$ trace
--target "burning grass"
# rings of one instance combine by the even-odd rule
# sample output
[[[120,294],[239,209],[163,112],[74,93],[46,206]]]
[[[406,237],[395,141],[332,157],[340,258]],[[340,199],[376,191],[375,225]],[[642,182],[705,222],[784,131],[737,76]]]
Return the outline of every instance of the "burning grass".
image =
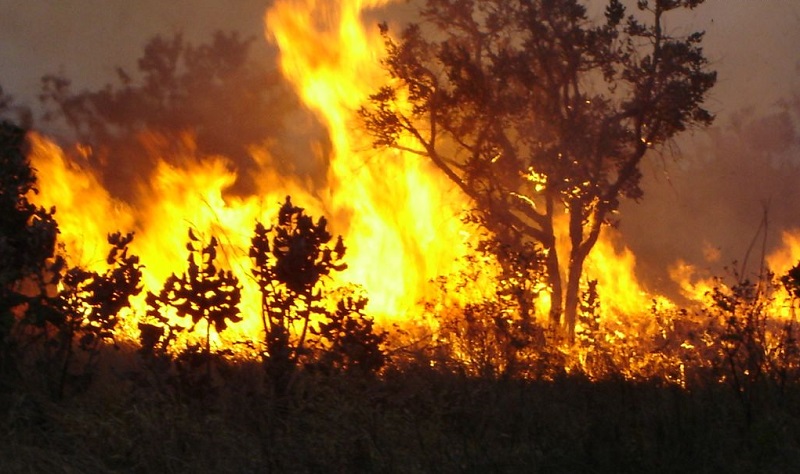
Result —
[[[4,363],[13,361],[17,370],[4,372],[0,418],[0,469],[4,472],[123,472],[127,473],[282,472],[796,472],[800,440],[800,378],[795,320],[774,317],[777,297],[797,293],[797,270],[782,277],[723,286],[720,281],[702,310],[690,311],[654,306],[637,317],[651,319],[659,331],[636,338],[599,318],[600,295],[588,291],[583,310],[583,329],[574,345],[563,344],[536,321],[524,326],[511,299],[429,314],[439,325],[409,324],[388,334],[380,352],[387,363],[364,371],[327,363],[347,353],[347,345],[300,348],[294,334],[289,372],[277,372],[273,356],[258,350],[237,355],[219,346],[177,346],[174,352],[155,353],[135,341],[120,340],[118,345],[102,344],[87,352],[75,346],[69,377],[63,378],[64,352],[47,350],[54,340],[24,338],[37,332],[16,333],[23,344],[6,346]],[[347,336],[366,334],[341,326]]]
[[[506,317],[515,303],[502,301],[438,313],[439,326],[418,325],[391,332],[382,348],[387,364],[364,372],[326,363],[326,352],[298,351],[288,383],[282,385],[268,354],[247,357],[222,350],[199,352],[188,342],[185,349],[155,357],[133,341],[102,345],[89,355],[100,363],[84,366],[84,377],[59,378],[62,361],[33,342],[15,347],[28,352],[15,373],[5,372],[0,417],[0,469],[4,472],[123,472],[127,473],[270,472],[795,472],[800,466],[800,377],[794,319],[775,318],[777,296],[796,295],[796,269],[782,277],[715,287],[703,309],[692,312],[654,305],[638,318],[652,318],[659,331],[637,340],[605,325],[597,316],[600,302],[587,297],[583,317],[585,327],[574,345],[561,344],[543,327]],[[52,391],[54,378],[68,390]]]
[[[468,210],[476,206],[421,157],[401,151],[369,151],[367,132],[353,125],[354,114],[379,82],[380,38],[362,27],[362,9],[388,3],[372,0],[317,7],[317,2],[276,2],[267,21],[271,37],[281,50],[282,71],[328,131],[327,175],[314,186],[280,171],[269,151],[253,145],[248,167],[235,167],[229,158],[204,152],[184,129],[177,136],[146,129],[129,138],[147,153],[148,174],[127,184],[124,198],[104,188],[99,169],[78,165],[98,161],[89,148],[63,149],[40,134],[30,133],[23,157],[21,130],[10,130],[2,157],[40,171],[37,194],[33,176],[5,195],[3,217],[21,215],[0,239],[0,378],[0,472],[608,472],[796,472],[800,466],[800,352],[795,314],[800,286],[796,232],[784,235],[786,249],[764,258],[779,274],[733,275],[727,280],[702,278],[687,264],[676,265],[672,274],[692,304],[687,310],[636,281],[635,257],[608,228],[587,258],[575,333],[566,335],[548,319],[551,293],[544,277],[541,247],[504,249]],[[232,190],[246,171],[250,192]]]
[[[800,353],[795,315],[799,283],[797,266],[776,277],[765,270],[751,280],[734,273],[728,281],[712,280],[696,307],[688,311],[655,297],[649,308],[606,309],[602,286],[589,280],[585,285],[576,341],[570,343],[540,319],[536,305],[546,303],[547,288],[537,279],[536,252],[505,255],[503,279],[486,272],[489,255],[478,248],[460,269],[440,280],[438,297],[421,306],[419,317],[394,326],[373,324],[363,295],[327,276],[345,270],[345,240],[334,240],[323,217],[314,219],[287,197],[271,224],[255,224],[247,252],[235,247],[222,224],[210,227],[229,237],[225,246],[211,234],[189,231],[186,263],[171,268],[160,292],[141,277],[149,262],[129,250],[133,235],[110,234],[108,257],[88,269],[67,264],[69,258],[47,258],[27,264],[44,272],[24,274],[6,267],[3,307],[8,307],[2,350],[2,470],[10,472],[518,472],[672,472],[677,471],[791,472],[798,468],[798,402],[800,397]],[[55,239],[56,223],[37,227],[27,218],[15,232]],[[238,299],[240,284],[251,284],[250,303]],[[29,208],[25,191],[18,196],[14,213]],[[148,291],[142,308],[135,299],[144,286]],[[41,211],[39,220],[54,219],[54,214]],[[233,331],[238,324],[250,325],[246,332]]]

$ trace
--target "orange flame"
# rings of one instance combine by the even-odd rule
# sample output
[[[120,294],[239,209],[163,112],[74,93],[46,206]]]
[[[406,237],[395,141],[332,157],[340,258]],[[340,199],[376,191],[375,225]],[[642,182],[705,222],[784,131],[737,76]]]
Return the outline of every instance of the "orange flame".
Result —
[[[339,280],[363,285],[370,300],[369,312],[385,322],[405,320],[417,315],[421,300],[434,300],[432,278],[464,270],[464,259],[478,232],[459,218],[471,203],[426,158],[398,151],[375,151],[355,112],[386,79],[379,64],[384,48],[377,29],[364,26],[363,12],[389,4],[392,0],[278,0],[266,13],[266,34],[280,48],[280,68],[309,108],[315,112],[326,127],[332,144],[325,185],[321,188],[275,172],[270,154],[261,148],[250,151],[259,168],[255,181],[259,191],[253,196],[235,197],[226,192],[236,180],[236,171],[224,156],[201,156],[190,134],[173,143],[154,132],[140,136],[157,164],[154,173],[140,183],[135,204],[115,200],[89,167],[79,167],[61,148],[33,133],[31,159],[39,172],[41,193],[34,200],[43,206],[57,205],[61,240],[73,262],[96,270],[104,261],[107,234],[119,230],[137,232],[131,250],[143,259],[145,289],[156,293],[170,273],[184,270],[187,227],[206,238],[216,236],[222,243],[223,264],[233,270],[243,284],[242,323],[233,326],[229,339],[260,339],[258,291],[249,275],[248,249],[255,220],[270,221],[286,194],[313,215],[329,217],[333,233],[345,236],[348,267]],[[663,308],[675,307],[667,298],[650,293],[636,278],[636,258],[612,229],[605,229],[585,265],[585,278],[598,280],[602,318],[617,340],[654,330],[643,316],[655,304]],[[703,301],[715,282],[699,277],[696,268],[678,261],[669,272],[690,300]],[[780,273],[800,259],[800,232],[784,234],[785,248],[769,256],[769,266]],[[449,305],[460,306],[492,285],[493,262],[481,261],[482,270],[475,279],[476,289],[437,297]],[[536,309],[543,319],[547,313],[548,294],[542,296]],[[134,314],[144,314],[143,298],[136,303]],[[125,331],[133,335],[134,322],[129,322]]]
[[[235,197],[226,192],[236,180],[236,171],[224,156],[201,156],[190,133],[172,140],[153,131],[139,136],[156,167],[152,175],[138,182],[138,195],[133,204],[114,199],[91,168],[75,165],[89,157],[92,151],[66,152],[40,135],[32,134],[31,160],[39,171],[42,193],[34,198],[41,205],[56,206],[63,247],[73,263],[100,271],[107,248],[106,235],[117,230],[137,232],[130,249],[143,261],[145,290],[157,292],[170,273],[184,270],[187,227],[206,238],[215,236],[223,243],[223,265],[233,270],[243,285],[242,311],[246,320],[233,331],[258,339],[258,318],[246,316],[258,314],[257,290],[250,277],[247,250],[255,220],[269,221],[287,193],[312,215],[329,217],[333,233],[342,234],[349,249],[346,259],[349,266],[339,281],[363,285],[370,299],[370,313],[382,319],[401,320],[425,297],[434,276],[451,273],[465,251],[470,232],[459,219],[467,204],[423,159],[394,152],[373,153],[367,137],[357,128],[355,111],[373,89],[380,72],[381,43],[376,36],[367,34],[360,18],[361,9],[387,2],[367,4],[278,2],[268,13],[268,25],[281,49],[281,66],[308,105],[320,114],[333,142],[326,188],[312,190],[308,184],[275,172],[270,155],[263,149],[250,150],[255,162],[261,167],[255,180],[260,192],[248,197]],[[145,310],[142,297],[133,311],[141,316]]]
[[[457,258],[466,252],[465,244],[470,234],[459,219],[461,212],[468,208],[468,202],[426,161],[417,156],[393,151],[371,151],[369,139],[358,125],[355,113],[384,78],[379,62],[384,47],[375,27],[370,34],[361,20],[362,11],[388,4],[388,0],[320,2],[309,0],[277,2],[266,14],[267,34],[281,50],[280,63],[285,76],[292,82],[307,105],[319,114],[328,129],[333,146],[328,176],[330,205],[333,210],[336,227],[342,229],[352,250],[348,258],[350,268],[343,277],[364,286],[370,296],[372,310],[395,319],[401,318],[426,295],[427,280],[453,271]]]
[[[766,259],[768,268],[776,274],[781,275],[787,272],[800,261],[800,228],[793,230],[784,230],[781,235],[783,245],[768,255]]]

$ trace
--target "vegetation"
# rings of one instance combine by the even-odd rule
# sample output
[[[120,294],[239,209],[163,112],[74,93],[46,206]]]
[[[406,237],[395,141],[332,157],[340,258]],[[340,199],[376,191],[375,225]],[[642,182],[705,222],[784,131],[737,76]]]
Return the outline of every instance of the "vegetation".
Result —
[[[236,191],[251,191],[248,172],[256,167],[249,149],[254,146],[269,146],[272,153],[280,157],[285,152],[274,146],[275,138],[284,131],[283,119],[296,109],[295,97],[275,71],[270,71],[252,58],[251,49],[255,38],[241,38],[238,34],[218,31],[207,43],[197,45],[189,42],[180,34],[169,37],[156,36],[147,43],[135,71],[117,70],[117,81],[96,90],[74,90],[70,78],[51,73],[43,77],[40,96],[43,108],[42,125],[70,131],[63,139],[69,142],[76,141],[93,150],[87,159],[105,180],[104,185],[125,200],[135,195],[136,189],[125,187],[135,179],[149,175],[155,166],[153,148],[159,146],[173,147],[185,141],[187,135],[192,137],[194,145],[205,155],[224,155],[237,165],[240,178]],[[283,160],[276,160],[274,166],[280,166]]]
[[[408,329],[390,334],[379,332],[367,314],[366,300],[355,287],[332,288],[328,276],[345,268],[346,245],[328,232],[325,218],[313,219],[287,197],[272,225],[255,224],[248,255],[261,298],[260,314],[239,313],[239,282],[217,262],[218,239],[188,233],[186,270],[172,275],[158,294],[150,293],[139,341],[118,339],[120,316],[141,289],[141,263],[127,249],[134,235],[112,234],[105,272],[66,267],[56,253],[56,213],[31,206],[26,197],[35,187],[35,175],[25,157],[24,130],[7,124],[3,150],[4,254],[2,307],[4,314],[0,467],[4,472],[248,472],[259,471],[462,472],[673,472],[678,469],[696,472],[794,472],[799,466],[800,347],[795,319],[777,315],[777,311],[795,311],[800,290],[800,265],[778,277],[764,271],[752,281],[734,273],[732,284],[720,280],[701,310],[643,308],[641,318],[652,318],[659,330],[643,339],[620,341],[598,316],[602,294],[585,291],[579,314],[582,329],[571,346],[548,344],[544,327],[520,317],[534,292],[539,255],[496,248],[493,240],[476,250],[474,272],[448,277],[465,285],[478,276],[480,256],[507,252],[504,281],[484,301],[438,314],[442,326],[432,335]],[[210,339],[246,318],[259,318],[264,328],[263,341],[239,341],[256,349],[254,357],[236,356]],[[195,345],[183,336],[199,331],[203,344]]]
[[[159,341],[164,334],[170,334],[176,329],[193,331],[201,321],[204,323],[205,333],[203,347],[188,345],[183,356],[195,356],[206,368],[206,380],[210,379],[212,358],[211,341],[212,327],[217,334],[225,330],[230,322],[234,323],[241,321],[238,306],[241,300],[241,289],[237,278],[230,270],[217,269],[215,265],[218,242],[214,236],[207,245],[202,245],[199,238],[189,228],[187,248],[189,252],[187,270],[180,276],[170,275],[158,295],[148,292],[148,316],[160,325],[140,323],[143,350],[152,354],[156,344],[161,343],[160,353],[164,354],[169,347],[170,338]],[[170,316],[190,317],[192,323],[187,327],[170,324]],[[153,340],[153,334],[158,334],[157,339]],[[164,332],[165,327],[169,329],[169,333]],[[173,310],[171,314],[166,311]]]
[[[17,126],[3,121],[0,125],[0,202],[0,370],[5,384],[15,371],[16,341],[13,335],[20,309],[28,305],[38,306],[42,297],[41,288],[58,282],[63,261],[54,257],[58,228],[54,216],[55,209],[47,210],[33,205],[28,199],[28,194],[36,191],[36,178],[26,155],[25,131]]]
[[[622,334],[601,317],[604,296],[590,280],[578,293],[571,268],[563,308],[573,341],[559,341],[552,324],[535,318],[540,293],[563,284],[554,280],[554,215],[559,206],[569,211],[573,260],[580,262],[622,197],[638,197],[638,164],[647,150],[686,128],[710,121],[701,103],[714,78],[699,50],[700,34],[677,40],[660,32],[661,14],[703,1],[640,1],[637,6],[656,20],[644,25],[611,0],[604,25],[589,26],[583,8],[573,1],[481,2],[490,9],[470,16],[472,1],[430,0],[424,15],[438,29],[453,27],[451,41],[437,43],[412,26],[398,45],[386,37],[392,54],[386,65],[416,102],[413,116],[403,117],[390,104],[400,90],[382,90],[363,114],[386,146],[400,129],[415,132],[426,154],[473,196],[480,209],[469,218],[495,233],[474,249],[463,272],[440,278],[442,292],[467,290],[485,276],[485,260],[496,257],[503,263],[499,277],[480,298],[462,306],[427,305],[435,325],[380,328],[370,316],[367,295],[352,285],[337,286],[333,277],[346,268],[345,240],[330,233],[325,216],[312,217],[287,195],[273,222],[255,222],[244,257],[259,300],[255,310],[242,305],[244,285],[226,265],[219,238],[188,228],[185,268],[175,269],[158,291],[143,291],[142,263],[130,249],[134,234],[118,232],[108,236],[109,252],[100,268],[69,267],[58,245],[56,210],[35,207],[36,174],[28,160],[24,128],[5,122],[0,125],[0,472],[236,473],[249,472],[799,472],[800,464],[800,346],[796,316],[800,294],[800,263],[781,276],[767,271],[718,279],[701,306],[689,309],[654,305],[635,315],[652,329]],[[101,146],[128,141],[144,128],[170,126],[155,121],[165,110],[177,121],[202,91],[238,76],[247,42],[221,34],[211,46],[196,48],[177,38],[153,40],[140,64],[146,83],[139,87],[120,72],[121,88],[74,95],[60,78],[48,78],[49,97],[79,134]],[[621,88],[609,96],[586,94],[582,78],[593,71]],[[472,27],[488,28],[485,62],[475,62]],[[260,337],[238,341],[230,329],[253,320],[262,330]],[[466,161],[452,161],[439,147],[440,139],[471,151]],[[121,120],[112,115],[136,103],[145,109]],[[497,48],[508,32],[520,33],[525,41]],[[631,44],[637,37],[655,49],[637,56]],[[436,80],[423,69],[437,62],[446,75]],[[128,317],[137,322],[138,335],[121,327]],[[573,87],[555,88],[555,75],[563,75]],[[420,134],[423,115],[428,115],[431,135]],[[11,101],[0,93],[0,112],[9,112]],[[205,71],[204,80],[182,75],[185,70]]]
[[[217,262],[218,239],[188,233],[186,270],[172,275],[158,294],[147,294],[149,311],[140,325],[140,341],[118,338],[119,320],[141,288],[141,262],[127,250],[134,235],[111,234],[106,271],[67,268],[57,252],[55,211],[36,208],[26,198],[35,188],[35,175],[25,157],[24,130],[5,123],[3,139],[3,314],[0,469],[6,472],[249,472],[255,471],[468,472],[590,471],[603,472],[719,472],[791,472],[797,469],[800,386],[800,350],[795,319],[774,313],[795,310],[800,289],[800,264],[780,277],[764,271],[752,281],[734,273],[730,285],[720,279],[703,309],[642,309],[642,318],[652,318],[658,329],[652,339],[620,341],[598,316],[602,294],[585,291],[578,316],[582,326],[573,346],[548,344],[545,327],[524,316],[543,276],[538,251],[518,252],[490,240],[475,250],[473,269],[447,277],[449,283],[466,286],[479,276],[481,258],[506,251],[503,281],[483,301],[439,313],[441,326],[432,336],[410,328],[389,334],[378,331],[366,313],[366,299],[355,287],[332,288],[329,276],[345,268],[345,242],[329,234],[325,218],[312,218],[287,197],[271,226],[255,223],[249,251],[251,273],[261,295],[260,314],[239,313],[239,282]],[[210,339],[246,317],[262,320],[264,340],[240,342],[254,346],[255,357],[236,356]],[[201,333],[201,345],[184,338],[192,331]]]
[[[340,236],[333,247],[328,246],[333,236],[326,230],[327,222],[324,216],[315,221],[287,197],[279,212],[277,226],[267,229],[260,223],[256,224],[249,255],[255,265],[252,272],[258,284],[261,295],[261,317],[265,335],[263,355],[269,379],[278,393],[284,393],[291,384],[299,363],[314,364],[320,369],[342,371],[361,370],[372,374],[383,366],[384,356],[380,347],[386,336],[373,331],[373,322],[363,314],[368,300],[347,289],[340,290],[335,302],[328,301],[323,278],[346,268],[343,259],[346,249]],[[274,234],[270,242],[269,236],[270,230]]]
[[[583,263],[598,239],[602,226],[614,223],[622,198],[641,199],[639,166],[646,154],[690,127],[710,124],[713,116],[701,106],[716,78],[702,52],[702,32],[694,32],[684,37],[670,36],[663,24],[675,10],[697,7],[702,1],[653,0],[637,2],[638,12],[629,15],[620,0],[608,1],[603,24],[595,25],[587,18],[587,7],[577,0],[512,2],[497,0],[478,2],[454,0],[428,0],[420,13],[423,22],[405,27],[398,42],[382,27],[388,55],[383,64],[392,81],[375,94],[361,112],[377,146],[398,148],[425,156],[471,199],[487,226],[503,244],[519,250],[534,243],[541,247],[552,295],[551,324],[562,324],[569,341],[575,337]],[[569,246],[567,255],[555,245],[561,231],[567,234]],[[560,232],[558,217],[566,212],[567,223]],[[562,282],[561,269],[566,268],[566,277]]]

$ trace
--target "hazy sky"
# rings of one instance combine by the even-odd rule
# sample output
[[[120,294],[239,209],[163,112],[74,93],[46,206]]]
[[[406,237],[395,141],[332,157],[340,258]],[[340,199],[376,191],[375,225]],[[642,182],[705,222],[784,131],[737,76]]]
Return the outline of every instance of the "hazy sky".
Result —
[[[47,72],[63,72],[77,82],[93,86],[107,82],[117,65],[132,66],[147,39],[159,33],[166,34],[182,31],[191,39],[203,40],[215,29],[238,30],[244,33],[262,36],[264,14],[270,2],[266,0],[135,0],[0,0],[0,66],[0,84],[23,99],[35,96],[41,75]],[[668,26],[677,29],[684,27],[707,30],[706,49],[720,71],[720,81],[714,93],[717,109],[723,111],[749,103],[771,102],[792,86],[797,86],[800,34],[800,0],[709,0],[701,8]]]
[[[774,229],[800,226],[800,176],[796,166],[787,166],[785,162],[800,159],[799,117],[782,111],[778,103],[800,97],[800,0],[708,0],[704,6],[667,25],[671,30],[706,30],[706,52],[720,76],[708,105],[719,116],[713,131],[681,142],[682,161],[664,166],[656,159],[644,169],[648,184],[643,204],[624,208],[622,230],[644,266],[663,273],[663,267],[676,258],[699,259],[705,246],[717,246],[728,260],[740,257],[760,220],[763,203],[770,199]],[[72,79],[77,89],[96,88],[114,79],[116,65],[132,71],[146,41],[158,33],[169,35],[181,31],[192,42],[206,41],[214,29],[233,30],[263,38],[263,19],[269,0],[0,0],[0,85],[20,102],[34,105],[41,75],[56,71]],[[272,55],[264,40],[255,52],[268,60]]]
[[[6,91],[22,100],[35,98],[41,75],[50,72],[62,72],[79,86],[94,88],[112,80],[116,65],[133,69],[146,41],[157,34],[171,35],[181,31],[191,40],[200,42],[210,38],[210,33],[216,29],[235,30],[263,37],[263,18],[266,7],[263,0],[212,1],[206,0],[0,0],[0,66],[0,82]]]

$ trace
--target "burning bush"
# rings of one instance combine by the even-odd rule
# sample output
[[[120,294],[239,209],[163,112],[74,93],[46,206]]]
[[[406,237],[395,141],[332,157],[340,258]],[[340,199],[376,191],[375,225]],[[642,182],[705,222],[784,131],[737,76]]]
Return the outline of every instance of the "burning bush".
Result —
[[[374,373],[384,365],[383,334],[374,329],[372,320],[365,313],[367,299],[351,288],[328,289],[325,278],[345,268],[343,258],[346,249],[340,236],[331,247],[332,235],[328,232],[326,219],[322,217],[315,221],[287,198],[279,211],[276,225],[268,228],[259,222],[255,225],[249,255],[253,265],[251,273],[260,293],[260,314],[263,330],[263,347],[258,351],[263,359],[268,379],[277,392],[285,393],[299,367],[338,371]],[[179,349],[177,361],[198,359],[206,369],[206,384],[210,382],[212,357],[211,328],[219,335],[232,323],[240,322],[239,307],[241,296],[238,280],[231,272],[215,267],[218,242],[213,236],[208,245],[201,245],[198,237],[190,229],[188,270],[180,276],[170,275],[159,294],[149,293],[147,320],[139,324],[141,352],[151,363],[160,360],[168,365],[176,342],[203,321],[205,332],[202,349],[188,342],[185,348]],[[176,323],[176,317],[191,317],[190,326]],[[232,354],[227,347],[216,355]],[[253,341],[242,341],[249,346]]]

